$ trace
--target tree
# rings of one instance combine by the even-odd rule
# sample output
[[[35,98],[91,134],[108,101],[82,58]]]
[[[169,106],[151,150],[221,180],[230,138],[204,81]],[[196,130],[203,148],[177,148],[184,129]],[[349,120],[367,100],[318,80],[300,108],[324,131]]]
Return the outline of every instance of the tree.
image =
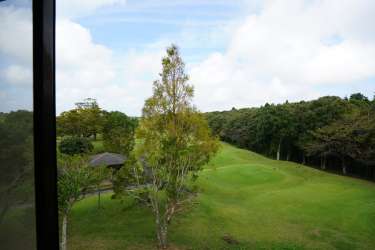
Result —
[[[375,147],[372,135],[375,122],[375,99],[370,100],[362,94],[356,93],[347,98],[342,98],[334,96],[326,96],[310,101],[303,101],[295,103],[273,104],[266,104],[259,108],[234,109],[227,111],[206,113],[209,124],[215,134],[222,140],[240,147],[243,147],[262,154],[280,159],[292,160],[306,164],[320,165],[322,169],[334,167],[339,159],[338,154],[323,148],[329,145],[329,139],[340,140],[342,145],[347,139],[344,149],[349,146],[347,154],[353,155],[345,157],[349,169],[353,169],[355,174],[366,174],[367,179],[374,170],[364,170],[375,165]],[[342,129],[348,135],[341,137],[334,129]],[[358,150],[358,154],[349,151],[354,149]],[[327,140],[321,144],[319,140]]]
[[[84,134],[84,130],[80,114],[77,109],[73,109],[73,110],[62,112],[56,119],[56,125],[57,135],[60,136],[73,136],[80,137]]]
[[[58,207],[59,213],[62,219],[61,230],[61,235],[60,250],[66,250],[67,246],[67,231],[68,217],[74,204],[78,201],[84,197],[83,195],[85,191],[89,188],[93,181],[92,174],[92,169],[88,167],[86,160],[80,156],[62,156],[62,154],[59,158],[58,167]]]
[[[366,153],[361,148],[367,148],[367,134],[364,130],[363,118],[359,115],[354,113],[355,114],[348,115],[344,118],[311,132],[314,139],[306,145],[305,149],[309,155],[319,155],[322,159],[322,168],[325,168],[325,161],[327,156],[332,156],[338,158],[341,162],[343,175],[347,174],[347,164],[350,159],[354,160],[359,159]],[[361,136],[357,133],[363,134]]]
[[[58,146],[61,153],[71,155],[79,154],[83,154],[91,152],[93,150],[93,146],[91,142],[86,138],[76,137],[66,137],[61,140],[61,141]]]
[[[31,202],[33,198],[32,192],[33,168],[33,125],[33,112],[20,110],[1,115],[0,124],[0,173],[0,223],[2,222],[9,208],[17,201]]]
[[[95,99],[87,98],[82,102],[76,103],[76,108],[62,113],[57,118],[57,132],[59,136],[66,136],[87,137],[92,136],[96,139],[97,134],[101,132],[103,124],[103,113]]]
[[[131,118],[120,112],[116,111],[117,112],[111,112],[106,114],[103,129],[103,138],[104,146],[106,150],[111,152],[118,153],[128,156],[134,146],[134,132],[137,125],[137,119]]]
[[[76,108],[80,114],[81,118],[82,125],[84,129],[84,135],[87,136],[92,136],[96,139],[98,133],[100,133],[102,129],[103,124],[103,113],[96,100],[91,98],[86,98],[83,102],[77,103],[76,104]]]
[[[351,101],[369,102],[369,99],[361,93],[355,93],[351,95],[349,99]]]
[[[135,150],[135,157],[140,161],[137,168],[131,162],[121,171],[125,172],[122,179],[129,182],[116,189],[118,193],[125,192],[132,182],[144,181],[143,185],[138,185],[138,191],[131,190],[126,193],[137,193],[137,197],[145,202],[151,207],[155,219],[157,239],[161,248],[166,248],[167,244],[168,225],[176,212],[182,204],[191,198],[189,184],[198,177],[198,173],[214,154],[218,147],[218,141],[212,137],[206,121],[203,116],[190,104],[193,96],[193,87],[187,83],[189,77],[185,74],[184,65],[176,46],[173,45],[167,49],[167,56],[162,59],[162,67],[161,79],[154,82],[153,95],[145,103],[141,120],[136,131],[137,144]],[[133,172],[137,173],[142,172],[142,176],[130,177],[123,177]]]

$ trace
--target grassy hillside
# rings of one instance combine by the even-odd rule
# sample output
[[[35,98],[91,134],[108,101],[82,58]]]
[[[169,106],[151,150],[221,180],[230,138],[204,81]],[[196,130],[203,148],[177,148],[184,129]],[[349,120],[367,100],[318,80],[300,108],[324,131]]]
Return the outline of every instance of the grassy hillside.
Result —
[[[239,149],[225,144],[217,156],[201,174],[199,181],[201,191],[194,204],[187,208],[188,213],[178,215],[172,223],[170,231],[170,241],[174,249],[375,249],[375,184],[360,180],[330,174],[289,162],[277,162],[248,151]],[[130,200],[123,202],[110,199],[110,193],[104,197],[104,209],[98,210],[96,206],[96,197],[87,198],[75,206],[68,229],[69,233],[69,249],[83,250],[92,249],[154,249],[155,244],[152,217],[148,210],[134,205]],[[238,244],[229,244],[222,239],[226,235]]]

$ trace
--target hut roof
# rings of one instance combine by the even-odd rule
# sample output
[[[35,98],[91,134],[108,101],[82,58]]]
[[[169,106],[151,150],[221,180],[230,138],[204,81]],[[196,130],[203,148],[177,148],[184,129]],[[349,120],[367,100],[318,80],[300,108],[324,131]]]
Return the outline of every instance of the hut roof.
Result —
[[[91,157],[89,164],[89,165],[93,167],[100,166],[115,166],[124,164],[126,157],[120,154],[106,152],[104,153],[98,154]]]

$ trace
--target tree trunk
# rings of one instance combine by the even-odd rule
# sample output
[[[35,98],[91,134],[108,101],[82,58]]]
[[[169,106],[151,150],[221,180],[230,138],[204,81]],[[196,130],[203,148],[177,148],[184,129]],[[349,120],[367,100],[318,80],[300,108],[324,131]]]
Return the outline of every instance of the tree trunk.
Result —
[[[346,175],[347,173],[347,169],[346,164],[344,159],[342,159],[342,171],[343,175]]]
[[[155,219],[156,227],[157,237],[159,244],[159,248],[162,249],[166,249],[167,247],[167,226],[165,222],[160,218],[161,216],[159,212],[159,211],[158,207],[155,212]]]
[[[279,162],[280,159],[281,145],[282,140],[280,139],[278,147],[277,155],[277,159]]]
[[[306,160],[305,155],[306,154],[302,153],[302,164],[305,165],[306,164]]]
[[[63,217],[62,226],[61,235],[61,239],[60,250],[66,250],[67,248],[67,218],[67,214],[64,214]]]
[[[159,248],[162,249],[167,249],[167,226],[162,224],[165,224],[163,223],[159,223],[157,226],[157,236],[159,243]]]
[[[342,171],[343,169],[343,174],[346,175],[347,173],[347,171],[346,166],[343,166]]]
[[[326,169],[326,157],[324,154],[321,158],[321,169],[324,170]]]

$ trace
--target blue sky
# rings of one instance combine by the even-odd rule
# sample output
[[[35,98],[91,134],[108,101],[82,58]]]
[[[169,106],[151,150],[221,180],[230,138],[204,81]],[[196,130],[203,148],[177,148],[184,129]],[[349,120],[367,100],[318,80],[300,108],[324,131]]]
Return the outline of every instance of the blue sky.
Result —
[[[148,49],[152,44],[165,40],[175,41],[182,48],[183,56],[189,59],[201,60],[211,53],[219,51],[223,52],[227,42],[225,38],[215,41],[210,41],[210,44],[199,43],[199,40],[203,41],[208,40],[207,35],[217,29],[245,16],[245,12],[241,9],[242,5],[240,1],[150,1],[128,0],[123,8],[109,7],[98,10],[95,15],[77,18],[79,23],[90,30],[94,40],[98,43],[106,45],[118,53],[133,49]],[[195,36],[196,44],[186,43],[179,37],[182,32],[188,33]]]
[[[239,107],[260,106],[267,102],[277,103],[312,99],[325,95],[338,95],[344,97],[358,91],[372,97],[375,90],[375,1],[369,0],[213,0],[93,0],[87,1],[57,0],[57,112],[72,108],[76,102],[88,97],[96,98],[102,107],[109,110],[119,110],[131,115],[139,115],[145,99],[151,95],[153,80],[157,79],[161,60],[166,47],[172,43],[177,44],[186,63],[186,68],[195,87],[195,104],[201,111],[221,110]],[[0,3],[0,111],[31,107],[31,0],[8,0]]]

